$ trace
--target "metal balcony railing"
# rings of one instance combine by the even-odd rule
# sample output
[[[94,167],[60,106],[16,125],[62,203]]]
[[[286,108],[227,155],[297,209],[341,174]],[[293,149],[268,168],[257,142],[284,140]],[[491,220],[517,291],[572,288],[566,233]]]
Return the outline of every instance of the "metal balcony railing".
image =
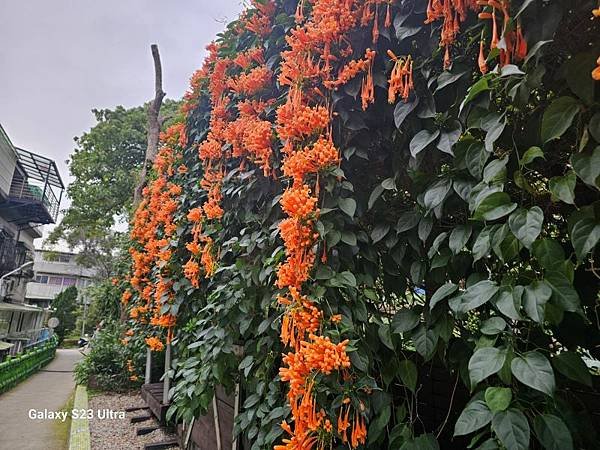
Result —
[[[41,186],[30,183],[29,181],[18,176],[14,176],[10,188],[9,197],[13,199],[26,200],[38,203],[44,206],[50,216],[56,221],[59,209],[59,200],[51,189],[49,185]]]

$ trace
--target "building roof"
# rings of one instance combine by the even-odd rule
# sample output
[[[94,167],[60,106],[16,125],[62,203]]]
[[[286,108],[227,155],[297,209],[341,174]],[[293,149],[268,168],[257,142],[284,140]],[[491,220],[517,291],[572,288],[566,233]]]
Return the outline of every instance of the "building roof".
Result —
[[[64,185],[59,173],[56,162],[48,158],[31,152],[22,148],[14,147],[19,163],[27,173],[27,176],[33,179],[43,182],[47,180],[50,185],[64,189]]]

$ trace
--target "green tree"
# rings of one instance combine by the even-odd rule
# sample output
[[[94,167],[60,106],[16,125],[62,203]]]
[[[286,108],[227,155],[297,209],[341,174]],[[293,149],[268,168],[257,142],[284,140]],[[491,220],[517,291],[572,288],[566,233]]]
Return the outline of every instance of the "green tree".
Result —
[[[147,105],[127,109],[121,106],[111,109],[92,110],[97,122],[90,130],[75,138],[76,147],[68,163],[70,172],[74,179],[66,190],[72,204],[64,211],[64,217],[48,238],[48,244],[55,244],[63,239],[71,248],[80,249],[80,262],[85,265],[99,267],[102,275],[110,274],[110,261],[116,248],[120,245],[122,235],[112,230],[115,224],[128,221],[131,210],[133,193],[146,150]],[[167,127],[177,115],[179,108],[179,102],[172,100],[165,100],[162,110],[162,127]]]
[[[61,342],[67,334],[74,329],[76,322],[77,294],[78,292],[76,287],[71,286],[56,296],[50,306],[55,309],[54,315],[59,321],[59,325],[55,328],[55,332],[58,336]]]

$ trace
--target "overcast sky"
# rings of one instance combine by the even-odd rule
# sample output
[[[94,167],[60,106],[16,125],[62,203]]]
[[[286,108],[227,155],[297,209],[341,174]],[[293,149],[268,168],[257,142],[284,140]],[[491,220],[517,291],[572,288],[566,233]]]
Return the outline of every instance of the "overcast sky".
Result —
[[[149,44],[158,43],[163,66],[163,87],[169,98],[180,98],[187,88],[190,75],[201,65],[205,53],[204,48],[223,28],[224,21],[236,18],[242,8],[240,0],[0,0],[0,122],[14,144],[55,159],[64,181],[69,179],[65,162],[73,148],[73,137],[89,129],[94,123],[91,108],[112,108],[118,105],[129,107],[139,105],[153,97],[153,68]]]
[[[169,98],[180,98],[187,89],[190,75],[202,64],[206,46],[224,27],[224,23],[236,18],[242,8],[241,0],[0,0],[0,122],[14,145],[54,159],[66,185],[70,180],[66,162],[74,147],[73,137],[80,135],[95,124],[91,108],[113,108],[118,105],[129,107],[140,105],[154,96],[154,75],[150,44],[158,43],[163,69],[163,88]],[[63,201],[61,207],[66,207],[69,201]]]

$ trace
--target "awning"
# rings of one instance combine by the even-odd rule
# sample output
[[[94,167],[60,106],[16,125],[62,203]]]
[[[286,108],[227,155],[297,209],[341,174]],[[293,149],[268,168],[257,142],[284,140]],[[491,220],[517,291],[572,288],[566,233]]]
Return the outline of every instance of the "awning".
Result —
[[[15,344],[11,343],[0,341],[0,351],[7,350],[14,346],[14,345]]]
[[[8,311],[31,312],[44,312],[44,309],[36,306],[24,304],[17,304],[2,302],[0,302],[0,311]]]

